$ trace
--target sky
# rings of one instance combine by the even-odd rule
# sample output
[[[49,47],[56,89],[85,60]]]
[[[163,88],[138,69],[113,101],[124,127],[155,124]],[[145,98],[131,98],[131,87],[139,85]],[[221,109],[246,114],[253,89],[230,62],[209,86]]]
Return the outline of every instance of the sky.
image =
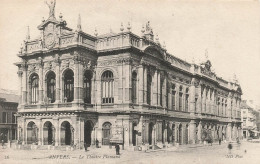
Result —
[[[78,16],[81,15],[82,27],[83,31],[89,34],[93,35],[96,27],[99,34],[107,33],[111,30],[118,33],[122,22],[126,29],[127,22],[131,23],[133,33],[140,35],[142,26],[149,20],[155,34],[158,34],[160,43],[165,42],[167,51],[173,55],[189,62],[194,59],[196,64],[205,60],[205,51],[208,51],[208,57],[217,75],[226,79],[231,79],[235,73],[243,90],[242,99],[253,100],[260,105],[260,3],[256,0],[203,0],[185,0],[172,1],[160,0],[133,0],[129,1],[123,0],[57,0],[56,5],[56,19],[61,12],[69,28],[76,29]],[[49,9],[43,0],[1,0],[0,9],[0,88],[18,90],[18,84],[17,67],[12,63],[19,62],[17,55],[25,38],[27,30],[27,26],[29,26],[31,39],[35,38],[41,34],[37,27],[41,22],[43,16],[47,20]]]

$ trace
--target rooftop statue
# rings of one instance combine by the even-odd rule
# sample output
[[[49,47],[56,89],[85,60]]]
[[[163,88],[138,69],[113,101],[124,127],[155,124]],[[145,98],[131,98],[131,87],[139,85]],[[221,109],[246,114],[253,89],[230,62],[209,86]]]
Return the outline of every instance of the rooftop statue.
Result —
[[[49,8],[49,18],[55,18],[55,8],[56,0],[52,1],[54,0],[51,0],[50,4],[46,2],[48,1],[45,1],[45,2]]]

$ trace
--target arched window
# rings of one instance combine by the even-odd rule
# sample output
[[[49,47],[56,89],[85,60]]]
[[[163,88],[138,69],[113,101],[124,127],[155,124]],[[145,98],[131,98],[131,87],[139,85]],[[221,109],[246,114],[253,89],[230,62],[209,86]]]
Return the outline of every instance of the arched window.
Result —
[[[176,100],[176,95],[175,84],[172,84],[172,89],[171,87],[172,91],[172,110],[175,110]]]
[[[160,94],[159,92],[160,96],[160,106],[163,106],[163,94],[162,94],[164,86],[164,80],[162,77],[160,80]]]
[[[148,74],[147,77],[147,104],[151,105],[151,90],[152,78],[150,74]]]
[[[113,96],[114,88],[114,82],[113,73],[110,71],[105,71],[102,75],[102,103],[114,103],[114,94]]]
[[[49,72],[51,73],[48,73],[47,77],[46,81],[47,79],[47,96],[50,100],[51,103],[54,103],[55,101],[55,88],[56,90],[55,84],[56,82],[55,77],[55,73],[53,72]]]
[[[185,100],[185,111],[188,111],[189,105],[189,90],[187,87],[186,91]]]
[[[31,102],[32,104],[36,104],[38,101],[38,94],[39,82],[39,78],[37,74],[34,74],[32,75],[30,81],[31,79],[31,86],[30,84],[31,92]]]
[[[137,74],[138,73],[134,72],[132,74],[132,103],[136,103],[137,101],[137,90],[136,92],[137,88]]]
[[[84,91],[84,102],[87,103],[91,103],[91,85],[92,73],[90,71],[86,71],[84,75],[84,85],[83,83]]]
[[[179,91],[179,110],[182,111],[183,110],[182,107],[183,105],[182,102],[183,104],[182,99],[183,94],[182,91],[182,86],[180,86]]]
[[[64,75],[64,96],[65,102],[72,102],[74,98],[74,74],[72,70],[67,70]]]

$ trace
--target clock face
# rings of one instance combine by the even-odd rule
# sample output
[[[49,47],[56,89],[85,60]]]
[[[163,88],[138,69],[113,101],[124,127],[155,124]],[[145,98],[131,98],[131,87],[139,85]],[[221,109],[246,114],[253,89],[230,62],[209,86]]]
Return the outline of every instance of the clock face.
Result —
[[[52,33],[50,33],[46,35],[45,40],[45,44],[47,48],[52,48],[54,45],[55,37],[54,39],[54,34]]]

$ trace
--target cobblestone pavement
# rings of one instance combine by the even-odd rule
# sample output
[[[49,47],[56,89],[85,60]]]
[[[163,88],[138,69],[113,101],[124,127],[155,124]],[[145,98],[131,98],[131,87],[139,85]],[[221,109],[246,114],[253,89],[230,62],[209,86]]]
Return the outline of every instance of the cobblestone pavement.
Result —
[[[227,142],[221,145],[213,144],[213,146],[204,146],[200,145],[194,146],[188,145],[177,147],[179,148],[174,147],[166,149],[162,149],[155,151],[145,152],[141,152],[126,150],[122,150],[120,155],[116,155],[114,149],[105,148],[99,149],[91,149],[86,152],[81,150],[70,151],[50,150],[26,150],[0,149],[0,164],[11,164],[15,163],[19,164],[26,163],[42,163],[46,164],[53,163],[89,163],[87,164],[96,163],[122,163],[139,164],[148,163],[152,164],[159,163],[197,164],[242,164],[260,164],[260,143],[255,143],[243,142],[240,146],[233,144],[233,148],[230,155],[227,146]]]

